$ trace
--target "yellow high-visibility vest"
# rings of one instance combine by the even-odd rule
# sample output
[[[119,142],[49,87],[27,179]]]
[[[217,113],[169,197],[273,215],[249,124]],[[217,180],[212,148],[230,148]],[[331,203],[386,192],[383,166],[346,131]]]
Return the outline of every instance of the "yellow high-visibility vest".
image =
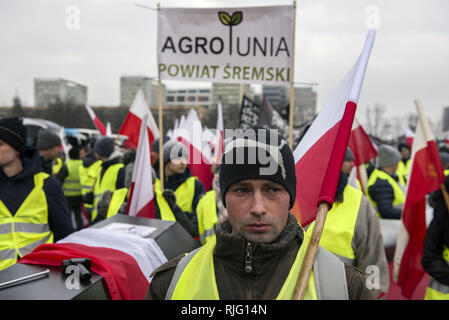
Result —
[[[84,195],[90,192],[93,192],[94,185],[101,172],[101,167],[102,161],[98,160],[86,168],[82,164],[79,168],[79,175],[81,187],[81,194]],[[88,209],[93,209],[93,204],[84,203],[84,207]]]
[[[408,181],[408,177],[410,170],[410,164],[411,162],[409,158],[404,165],[404,163],[401,159],[401,161],[399,161],[396,173],[398,176],[400,183],[404,186],[405,186],[407,181]]]
[[[429,281],[428,287],[426,289],[425,296],[425,300],[449,300],[449,286],[441,283],[432,278]],[[447,262],[449,265],[449,248],[445,246],[444,245],[443,254],[442,252],[443,257]]]
[[[205,245],[182,258],[177,267],[166,295],[166,300],[215,300],[220,299],[216,282],[213,255],[216,244],[216,237],[212,237]],[[319,248],[314,266],[308,280],[304,299],[308,300],[329,299],[348,299],[347,287],[344,264],[336,257],[328,252],[324,248]],[[293,296],[296,284],[310,239],[306,235],[298,252],[288,275],[280,291],[277,296],[276,300],[290,300]]]
[[[320,241],[320,246],[335,254],[346,264],[353,265],[355,257],[355,253],[352,247],[352,240],[354,235],[354,231],[362,198],[363,193],[349,185],[347,185],[344,190],[343,195],[343,202],[334,202],[332,209],[328,212]],[[307,234],[311,236],[313,228],[315,222],[313,222],[307,230]]]
[[[62,159],[60,157],[56,158],[56,162],[52,167],[52,175],[55,175],[61,170],[63,163]]]
[[[214,190],[210,190],[200,199],[198,203],[196,213],[197,211],[198,227],[200,239],[202,246],[214,236],[214,228],[218,221],[217,211],[215,198],[216,194]]]
[[[107,219],[117,214],[125,201],[126,197],[128,193],[128,188],[121,188],[114,191],[108,209],[106,219]]]
[[[19,208],[14,217],[4,204],[0,199],[0,271],[16,263],[17,257],[21,257],[29,253],[41,244],[53,242],[53,234],[49,228],[48,219],[48,207],[45,193],[43,189],[44,180],[50,176],[45,173],[41,172],[34,175],[34,187]]]
[[[163,196],[160,185],[160,180],[156,179],[154,188],[156,197],[156,200],[159,208],[161,219],[161,220],[170,221],[176,221],[176,219],[170,207],[167,202]]]
[[[390,185],[392,186],[394,194],[394,198],[393,205],[398,207],[403,205],[405,202],[405,195],[403,190],[399,184],[387,173],[379,169],[375,169],[370,176],[368,180],[367,191],[367,196],[373,206],[377,211],[379,218],[381,216],[377,209],[377,204],[371,197],[369,191],[371,186],[375,184],[378,178],[379,179],[387,180]]]
[[[124,167],[123,163],[118,163],[112,165],[107,168],[102,177],[97,178],[94,188],[94,200],[92,214],[92,221],[94,221],[97,215],[97,206],[100,196],[106,191],[112,191],[112,192],[116,190],[116,186],[118,175],[119,170]]]
[[[80,181],[79,170],[82,165],[82,160],[76,160],[70,159],[66,161],[66,165],[68,173],[68,176],[64,180],[62,186],[64,195],[68,197],[75,196],[82,196],[81,189],[81,185]]]

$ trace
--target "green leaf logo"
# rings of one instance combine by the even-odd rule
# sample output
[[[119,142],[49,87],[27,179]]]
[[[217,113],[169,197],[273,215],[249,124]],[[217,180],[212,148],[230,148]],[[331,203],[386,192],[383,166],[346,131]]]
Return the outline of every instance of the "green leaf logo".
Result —
[[[243,15],[242,11],[237,11],[232,14],[232,16],[231,17],[228,13],[223,11],[219,11],[218,13],[219,19],[223,25],[230,26],[235,26],[241,23],[242,19],[243,19]]]
[[[229,52],[231,56],[232,54],[232,27],[237,25],[241,23],[243,19],[243,12],[241,11],[237,11],[232,14],[232,16],[228,14],[229,13],[223,11],[219,11],[218,14],[220,22],[224,25],[229,27]]]

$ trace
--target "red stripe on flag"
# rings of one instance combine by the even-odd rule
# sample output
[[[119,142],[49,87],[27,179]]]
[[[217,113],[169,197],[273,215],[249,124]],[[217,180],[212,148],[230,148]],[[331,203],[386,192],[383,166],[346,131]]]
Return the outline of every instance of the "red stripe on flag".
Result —
[[[43,244],[18,261],[19,263],[40,265],[61,266],[62,260],[74,258],[90,258],[92,263],[91,268],[92,271],[103,276],[106,282],[110,295],[113,300],[144,300],[149,284],[136,261],[132,256],[122,251],[103,247],[93,247],[71,243],[65,243],[63,244]]]
[[[149,203],[144,206],[137,214],[138,217],[151,218],[155,218],[154,207],[154,199],[152,199]]]
[[[352,151],[354,155],[355,160],[354,161],[357,167],[363,164],[376,157],[377,157],[377,151],[372,143],[371,139],[369,137],[366,133],[362,126],[359,126],[352,131],[349,140],[348,145]]]
[[[119,131],[119,134],[128,136],[128,140],[136,147],[137,147],[139,139],[140,130],[141,122],[142,124],[142,119],[141,119],[129,111]],[[147,126],[148,136],[149,134],[149,139],[150,147],[154,140],[155,140],[154,135],[151,131]]]

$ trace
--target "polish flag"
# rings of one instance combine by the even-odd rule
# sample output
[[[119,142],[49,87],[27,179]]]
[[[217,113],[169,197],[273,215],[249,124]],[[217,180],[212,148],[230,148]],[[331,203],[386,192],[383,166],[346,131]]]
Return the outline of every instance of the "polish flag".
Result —
[[[296,217],[302,226],[306,226],[316,219],[319,204],[327,201],[332,207],[344,157],[348,143],[359,97],[369,57],[375,36],[375,30],[370,30],[367,36],[363,50],[359,58],[334,91],[294,151],[296,177],[298,177],[296,199],[295,203],[291,211]]]
[[[362,125],[355,118],[353,128],[350,135],[348,145],[353,153],[354,155],[354,162],[357,169],[357,175],[358,179],[361,183],[364,192],[365,192],[367,181],[365,163],[374,158],[377,157],[377,149],[376,147],[365,131]]]
[[[130,195],[128,205],[128,215],[149,218],[154,218],[154,198],[152,178],[152,171],[150,155],[150,146],[148,134],[148,131],[144,125],[141,125],[140,132],[139,142],[136,153],[136,157],[133,168],[132,181],[130,188]],[[149,116],[148,114],[143,117],[142,122],[144,124]]]
[[[103,276],[112,300],[144,300],[150,281],[150,274],[158,267],[168,260],[155,241],[150,238],[143,238],[132,234],[111,230],[92,228],[88,228],[74,233],[54,244],[43,244],[19,260],[18,263],[60,267],[63,260],[79,257],[91,259],[91,271]]]
[[[214,150],[215,148],[215,160],[216,164],[219,164],[220,162],[223,151],[224,129],[222,106],[221,102],[219,102],[217,106],[217,113],[218,111],[216,130],[217,130],[216,135],[217,133],[217,140]]]
[[[203,131],[201,123],[195,110],[191,109],[187,117],[180,127],[173,132],[173,139],[177,140],[185,145],[189,153],[189,157],[190,157],[188,166],[192,176],[196,176],[202,183],[206,191],[210,190],[212,186],[213,175],[211,171],[211,166],[213,162],[206,152],[203,152],[203,138],[202,140]]]
[[[88,112],[90,117],[94,123],[95,127],[97,128],[102,136],[105,136],[106,134],[106,127],[96,115],[92,108],[88,105],[86,104],[85,106]]]
[[[142,120],[145,115],[148,114],[147,127],[149,136],[150,146],[153,141],[159,137],[159,132],[158,128],[145,99],[143,92],[139,89],[135,97],[127,115],[119,131],[119,134],[128,136],[127,142],[131,144],[131,148],[132,147],[136,148],[138,144],[139,138],[139,134]]]
[[[104,134],[108,137],[112,137],[112,131],[110,122],[107,122],[106,130],[106,134]]]
[[[396,246],[394,260],[394,280],[402,289],[402,294],[406,297],[410,299],[418,284],[422,278],[425,272],[421,265],[421,261],[427,228],[426,227],[426,195],[439,189],[444,182],[444,176],[443,169],[435,139],[423,111],[419,101],[415,101],[418,112],[418,122],[412,148],[410,177],[408,182],[405,203],[401,218],[401,224]]]
[[[415,134],[410,128],[406,128],[406,144],[411,148],[413,144],[413,139],[414,141]]]

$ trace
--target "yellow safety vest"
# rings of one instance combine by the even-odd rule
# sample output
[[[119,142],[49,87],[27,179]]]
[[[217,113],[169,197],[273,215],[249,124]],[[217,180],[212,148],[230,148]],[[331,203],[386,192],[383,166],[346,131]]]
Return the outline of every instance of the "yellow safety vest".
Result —
[[[347,185],[344,190],[343,195],[343,202],[334,202],[332,209],[328,212],[320,241],[320,246],[335,254],[346,264],[353,265],[355,257],[355,253],[352,247],[352,240],[354,235],[354,231],[362,198],[363,193],[349,185]],[[313,222],[307,230],[307,234],[311,236],[313,228],[315,222]]]
[[[367,191],[368,189],[367,196],[370,201],[375,209],[377,210],[377,203],[374,201],[372,199],[369,192],[371,186],[375,184],[378,178],[379,179],[387,180],[392,187],[393,188],[394,196],[393,206],[400,206],[404,204],[405,200],[405,195],[403,190],[399,184],[387,173],[379,169],[375,169],[370,176],[368,180]],[[380,213],[378,212],[378,217],[381,217]]]
[[[210,190],[200,199],[198,203],[196,212],[197,212],[198,223],[199,235],[202,246],[214,236],[214,228],[218,221],[216,203],[215,198],[216,194],[214,190]]]
[[[117,214],[119,211],[126,198],[128,192],[128,188],[121,188],[114,191],[108,209],[106,219],[111,217]]]
[[[64,195],[68,197],[77,196],[82,196],[81,189],[81,185],[80,181],[79,170],[82,165],[82,160],[74,160],[70,159],[66,161],[66,165],[68,172],[68,176],[64,180],[62,186]]]
[[[432,278],[429,281],[429,283],[425,293],[425,300],[449,300],[449,286],[441,283]],[[448,263],[449,265],[449,248],[445,246],[444,245],[443,253],[443,257]]]
[[[216,300],[220,299],[217,287],[214,268],[213,254],[216,243],[216,237],[212,237],[205,245],[182,258],[177,267],[167,292],[166,299],[173,300]],[[348,299],[347,292],[344,264],[323,248],[319,248],[315,264],[309,277],[304,299],[307,300],[330,299]],[[276,299],[279,300],[289,300],[292,298],[300,271],[310,239],[306,235],[302,244],[298,251],[297,255],[288,275]]]
[[[94,221],[97,215],[97,206],[100,196],[106,191],[112,191],[112,192],[116,190],[116,186],[118,174],[119,170],[125,166],[121,163],[117,163],[109,166],[101,178],[99,176],[97,179],[94,188],[94,200],[91,220]]]
[[[170,221],[176,221],[176,219],[170,207],[165,199],[162,194],[162,192],[160,186],[160,180],[156,179],[155,183],[155,187],[154,187],[156,195],[156,199],[159,209],[161,217],[161,220]]]
[[[79,175],[81,187],[81,191],[82,195],[84,195],[90,192],[93,192],[94,185],[96,181],[96,179],[100,176],[102,160],[98,160],[86,168],[82,164],[79,168]],[[84,207],[88,209],[93,209],[93,204],[84,203]]]
[[[56,175],[59,172],[62,167],[63,163],[62,159],[58,157],[55,161],[57,162],[52,166],[52,175]]]
[[[410,169],[410,164],[411,162],[409,158],[404,165],[404,163],[401,159],[401,161],[399,161],[396,173],[398,175],[399,181],[403,186],[405,186],[408,179],[408,177]]]
[[[21,257],[29,253],[41,244],[53,242],[53,234],[50,229],[48,223],[48,210],[46,196],[43,190],[44,180],[50,176],[45,173],[41,172],[34,175],[34,187],[24,201],[14,216],[11,213],[0,199],[0,271],[16,263],[18,256]]]
[[[187,179],[174,191],[176,198],[176,202],[182,211],[191,213],[193,210],[192,206],[193,200],[195,193],[195,183],[196,177],[191,176]],[[160,180],[156,179],[155,183],[155,187],[156,191],[160,191],[161,187],[160,186]],[[160,195],[163,199],[162,193]]]
[[[449,175],[449,169],[445,169],[447,170],[444,170],[444,175],[447,176]]]

